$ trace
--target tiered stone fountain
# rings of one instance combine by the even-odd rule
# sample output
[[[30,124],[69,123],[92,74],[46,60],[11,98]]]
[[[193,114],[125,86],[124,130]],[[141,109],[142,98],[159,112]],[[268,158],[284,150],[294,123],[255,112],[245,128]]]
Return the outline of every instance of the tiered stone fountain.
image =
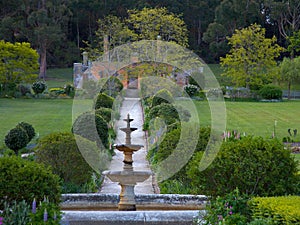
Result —
[[[134,189],[135,185],[139,182],[143,182],[149,178],[152,173],[147,171],[134,171],[133,166],[133,159],[132,157],[134,152],[137,151],[143,147],[142,145],[131,144],[131,133],[138,129],[136,128],[130,127],[130,122],[134,121],[131,119],[129,113],[126,119],[123,120],[127,122],[127,127],[119,129],[124,132],[125,132],[126,136],[125,140],[125,144],[121,144],[115,145],[115,148],[120,151],[124,153],[124,159],[123,161],[124,165],[122,171],[103,171],[103,175],[107,176],[111,181],[115,182],[119,182],[121,187],[120,200],[118,206],[119,211],[136,211],[136,205]]]

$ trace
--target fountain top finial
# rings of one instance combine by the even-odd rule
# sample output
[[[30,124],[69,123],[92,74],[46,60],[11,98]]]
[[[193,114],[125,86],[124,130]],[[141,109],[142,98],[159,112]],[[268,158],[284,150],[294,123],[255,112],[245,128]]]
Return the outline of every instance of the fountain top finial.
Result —
[[[127,122],[127,128],[130,128],[130,122],[134,121],[132,120],[135,120],[130,118],[130,114],[128,112],[127,117],[127,118],[123,120]]]

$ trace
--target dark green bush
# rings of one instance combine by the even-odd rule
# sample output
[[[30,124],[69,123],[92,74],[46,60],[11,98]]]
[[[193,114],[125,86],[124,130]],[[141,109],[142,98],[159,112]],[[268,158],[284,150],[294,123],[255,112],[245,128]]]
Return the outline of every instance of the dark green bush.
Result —
[[[112,109],[111,108],[107,108],[101,107],[96,110],[95,111],[95,115],[99,115],[100,116],[108,123],[111,121],[114,113]]]
[[[150,109],[149,113],[146,114],[145,122],[146,124],[150,122],[151,119],[156,119],[154,118],[158,117],[164,120],[164,122],[168,125],[170,125],[181,120],[187,122],[191,116],[188,110],[187,110],[180,106],[176,106],[176,108],[174,105],[166,103],[161,103],[161,104],[154,107]],[[148,127],[144,126],[145,129]]]
[[[21,127],[17,127],[12,129],[11,129],[5,137],[5,143],[7,147],[15,151],[16,154],[18,154],[18,151],[23,148],[29,143],[29,139],[27,134],[25,130]]]
[[[297,176],[297,163],[291,155],[289,151],[284,149],[283,145],[277,139],[265,140],[260,137],[245,137],[240,140],[236,140],[223,143],[217,156],[209,167],[203,171],[198,171],[199,163],[202,157],[200,153],[193,158],[189,164],[189,168],[187,174],[196,193],[211,195],[218,195],[223,196],[238,187],[241,193],[263,196],[270,196],[290,194],[299,194],[299,176]]]
[[[105,148],[108,148],[108,126],[104,119],[100,116],[91,112],[86,112],[77,117],[72,127],[72,131],[73,133],[81,136],[89,140],[93,141],[97,143],[98,147],[103,149],[102,145],[102,143]]]
[[[52,167],[53,172],[58,175],[66,182],[70,182],[76,184],[82,184],[88,182],[91,178],[93,171],[82,156],[76,142],[74,135],[71,133],[64,132],[66,133],[53,133],[46,136],[39,140],[38,144],[35,149],[36,157],[36,161]]]
[[[99,93],[96,99],[95,104],[95,110],[96,110],[102,107],[107,108],[112,108],[113,106],[114,100],[115,99],[111,97],[104,93]]]
[[[163,103],[169,103],[169,104],[174,102],[173,96],[170,91],[169,91],[166,89],[162,89],[160,90],[153,96],[152,101],[151,107],[154,107],[159,105]]]
[[[35,94],[40,94],[44,92],[46,90],[47,86],[45,82],[43,81],[37,81],[33,83],[32,86],[32,90],[33,90]]]
[[[269,85],[267,85],[263,86],[259,91],[259,95],[261,96],[261,98],[270,100],[273,99],[280,99],[278,100],[282,99],[282,91],[280,87],[273,86]]]
[[[44,166],[44,165],[34,162],[25,160],[19,157],[14,156],[8,157],[0,157],[0,194],[1,198],[5,198],[8,203],[12,203],[14,201],[18,202],[24,200],[27,202],[32,202],[34,198],[39,202],[43,200],[46,195],[53,202],[57,205],[60,201],[61,193],[60,180],[58,176],[53,174],[50,168]]]
[[[18,89],[22,96],[26,96],[26,94],[31,94],[31,87],[27,85],[23,84],[19,84],[18,87]]]
[[[30,142],[35,135],[35,131],[32,125],[26,122],[21,122],[16,126],[19,127],[23,128],[26,132],[28,136],[29,141],[27,142]]]
[[[201,155],[206,148],[210,135],[210,127],[201,127],[199,131],[199,137],[194,137],[188,134],[182,134],[181,128],[180,126],[169,131],[168,131],[159,146],[155,146],[150,149],[147,156],[155,170],[157,164],[168,158],[175,150],[178,146],[180,153],[183,157],[188,157],[192,142],[197,142],[197,144],[192,155],[197,155],[200,151]],[[160,188],[162,194],[170,193],[191,194],[194,187],[190,185],[191,181],[186,174],[187,168],[187,164],[182,169],[168,179],[158,184]],[[185,136],[181,142],[179,146],[179,142],[181,135]],[[189,130],[195,129],[191,127]],[[173,165],[176,166],[177,164]],[[171,185],[174,184],[174,186]]]

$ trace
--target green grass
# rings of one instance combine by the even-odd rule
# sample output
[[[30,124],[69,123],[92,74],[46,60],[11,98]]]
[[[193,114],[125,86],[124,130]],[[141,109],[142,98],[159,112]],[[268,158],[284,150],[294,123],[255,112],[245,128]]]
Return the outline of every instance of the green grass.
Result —
[[[20,122],[24,121],[30,123],[35,129],[35,130],[39,135],[41,137],[53,132],[66,131],[70,131],[72,122],[72,99],[0,99],[0,122],[1,126],[0,133],[0,147],[4,142],[4,138],[8,131],[16,126]]]
[[[70,83],[72,84],[73,82],[73,69],[71,68],[61,68],[57,69],[48,69],[47,72],[47,76],[46,81],[48,88],[57,87],[63,87],[65,84]]]
[[[280,140],[284,137],[288,136],[287,129],[298,129],[298,134],[294,141],[300,141],[300,116],[299,118],[300,101],[290,101],[288,102],[271,103],[251,102],[226,102],[226,106],[227,120],[226,124],[227,130],[236,130],[242,133],[246,132],[245,133],[249,135],[261,136],[266,138],[270,138],[274,130],[275,121],[277,121],[275,128],[275,134]],[[210,112],[209,107],[207,102],[203,101],[196,101],[195,104],[199,112],[201,125],[210,125]]]

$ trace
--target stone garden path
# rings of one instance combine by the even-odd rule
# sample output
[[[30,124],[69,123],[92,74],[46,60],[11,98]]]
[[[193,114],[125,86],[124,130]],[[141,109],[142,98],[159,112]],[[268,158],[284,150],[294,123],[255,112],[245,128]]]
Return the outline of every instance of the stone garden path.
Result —
[[[147,148],[147,144],[144,131],[142,130],[143,122],[143,114],[141,104],[137,94],[138,94],[138,90],[134,89],[127,89],[127,93],[125,98],[120,109],[120,120],[117,121],[115,125],[117,134],[117,137],[115,143],[118,144],[125,144],[125,133],[118,129],[126,126],[126,122],[122,120],[126,118],[129,112],[131,118],[135,119],[131,123],[131,127],[135,127],[139,129],[131,133],[131,144],[137,144],[145,146],[133,154],[133,164],[134,170],[139,171],[151,171],[148,161],[146,160]],[[120,194],[121,189],[117,182],[111,182],[106,176],[101,187],[100,193],[107,194]],[[153,177],[152,176],[144,182],[137,184],[134,189],[136,194],[154,194]],[[115,150],[116,155],[114,155],[108,170],[123,170],[123,153],[117,150]]]

